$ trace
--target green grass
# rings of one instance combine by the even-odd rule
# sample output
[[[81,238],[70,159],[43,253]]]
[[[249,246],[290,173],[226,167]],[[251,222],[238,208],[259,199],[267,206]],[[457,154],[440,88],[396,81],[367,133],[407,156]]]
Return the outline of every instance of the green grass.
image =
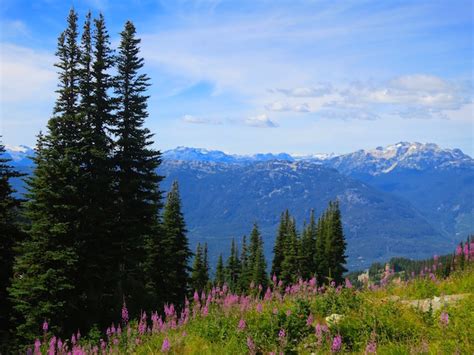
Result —
[[[322,295],[310,295],[304,294],[291,296],[282,301],[272,301],[264,303],[263,310],[259,313],[253,304],[250,310],[242,312],[236,307],[224,312],[219,308],[211,306],[208,317],[199,316],[180,329],[168,331],[166,335],[171,345],[170,354],[239,354],[248,353],[247,338],[251,338],[258,353],[267,354],[271,352],[278,353],[282,351],[286,354],[299,353],[303,354],[320,353],[329,353],[333,337],[339,333],[342,338],[342,352],[358,353],[363,354],[370,339],[375,339],[378,354],[407,354],[412,353],[441,354],[474,354],[474,347],[472,339],[472,327],[474,323],[474,271],[471,267],[463,272],[456,272],[445,280],[434,281],[426,279],[420,279],[399,285],[392,285],[376,291],[343,289],[340,293],[333,289]],[[424,313],[396,300],[391,300],[389,296],[397,296],[405,300],[461,293],[471,295],[436,312],[431,311]],[[139,354],[160,353],[165,334],[144,337],[141,345],[128,347],[127,352]],[[343,315],[342,320],[329,328],[330,333],[324,333],[319,345],[314,328],[315,323],[325,324],[325,317],[335,313]],[[447,312],[449,316],[449,323],[446,327],[440,323],[440,312]],[[246,327],[243,331],[237,329],[240,318],[245,319]],[[309,314],[313,314],[314,320],[312,327],[305,325]],[[287,335],[283,340],[278,337],[279,329],[284,329]]]

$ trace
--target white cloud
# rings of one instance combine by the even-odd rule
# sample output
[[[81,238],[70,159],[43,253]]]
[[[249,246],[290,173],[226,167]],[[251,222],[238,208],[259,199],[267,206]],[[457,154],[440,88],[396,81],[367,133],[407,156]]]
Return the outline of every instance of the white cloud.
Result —
[[[183,116],[182,121],[186,123],[193,124],[221,124],[222,122],[218,120],[215,120],[207,118],[197,117],[192,115],[188,115],[188,114]]]
[[[265,114],[260,114],[260,115],[249,117],[244,120],[245,125],[252,126],[252,127],[269,128],[273,128],[278,127],[278,124],[273,121]]]
[[[0,60],[0,70],[1,74],[0,85],[0,99],[2,104],[28,102],[38,102],[51,101],[55,96],[54,92],[56,88],[56,73],[54,67],[54,55],[48,54],[28,48],[6,43],[1,43]]]
[[[317,97],[327,95],[332,92],[332,88],[331,84],[327,83],[319,83],[315,85],[310,87],[298,87],[290,89],[277,89],[274,91],[282,93],[290,97]]]
[[[272,103],[265,106],[265,107],[268,111],[281,112],[289,111],[298,112],[311,112],[310,106],[305,102],[301,103],[293,104],[285,103],[280,101],[276,101]]]

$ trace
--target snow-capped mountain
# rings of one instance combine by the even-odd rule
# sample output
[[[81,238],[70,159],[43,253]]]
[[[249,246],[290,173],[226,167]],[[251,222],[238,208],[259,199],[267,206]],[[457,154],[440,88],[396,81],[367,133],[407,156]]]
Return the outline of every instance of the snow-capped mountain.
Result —
[[[286,153],[275,154],[269,153],[249,155],[243,155],[229,154],[216,150],[209,150],[201,148],[182,147],[182,146],[174,149],[165,151],[163,154],[164,159],[170,160],[191,161],[202,161],[228,163],[246,163],[260,161],[282,160],[289,161],[295,160],[292,156]]]
[[[398,169],[416,170],[419,171],[431,169],[437,169],[441,170],[451,168],[474,167],[474,160],[459,149],[444,149],[433,143],[418,143],[401,142],[385,147],[380,147],[370,150],[361,150],[351,153],[334,157],[328,161],[329,165],[346,174],[362,173],[373,175],[386,174]]]
[[[459,149],[444,149],[433,143],[420,143],[398,142],[400,143],[368,150],[359,150],[355,152],[341,155],[329,154],[322,154],[302,155],[283,153],[275,154],[271,153],[250,155],[242,155],[228,154],[221,151],[196,148],[179,147],[175,149],[164,152],[164,158],[168,160],[195,161],[204,161],[228,163],[247,163],[276,160],[289,161],[309,161],[318,162],[336,169],[345,174],[362,173],[373,175],[388,173],[397,169],[423,170],[432,169],[441,169],[461,167],[474,167],[474,160]]]
[[[31,156],[32,158],[35,153],[33,149],[29,147],[24,145],[14,146],[9,145],[5,145],[6,157],[11,160],[11,164],[15,166],[22,165],[27,166],[32,164]]]

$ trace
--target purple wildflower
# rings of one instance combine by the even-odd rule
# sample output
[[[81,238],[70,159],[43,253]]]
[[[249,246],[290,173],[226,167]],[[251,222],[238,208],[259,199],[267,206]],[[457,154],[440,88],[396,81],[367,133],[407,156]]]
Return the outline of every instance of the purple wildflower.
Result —
[[[170,343],[168,339],[169,338],[165,338],[162,345],[161,351],[164,352],[168,352],[170,349]]]
[[[446,312],[442,312],[440,315],[440,322],[442,325],[443,326],[448,326],[449,322],[449,314]]]
[[[279,333],[278,335],[280,339],[283,338],[287,337],[286,336],[286,333],[284,329],[280,329]]]
[[[353,288],[352,287],[352,284],[348,278],[346,278],[345,281],[345,287],[349,289]]]
[[[128,323],[129,319],[129,316],[128,309],[127,309],[125,301],[124,300],[121,312],[122,319],[123,323]]]
[[[36,339],[34,345],[34,354],[41,354],[41,349],[40,351],[41,345],[41,341],[38,339]]]
[[[49,328],[48,322],[45,320],[42,325],[42,329],[44,333],[45,331],[45,334],[48,330],[48,326]]]
[[[306,324],[308,326],[312,326],[314,319],[313,315],[311,314],[310,314],[307,319]]]
[[[375,341],[370,341],[367,345],[365,350],[365,354],[376,354],[377,350],[377,345]]]
[[[338,336],[334,337],[331,348],[332,353],[333,352],[339,352],[341,348],[342,344],[342,339],[340,335],[336,335]]]
[[[240,319],[238,326],[238,329],[241,331],[245,329],[246,327],[246,323],[244,319]]]
[[[255,349],[256,350],[255,344],[250,336],[249,338],[248,336],[247,341],[247,346],[249,350],[250,354],[254,354],[256,353]]]

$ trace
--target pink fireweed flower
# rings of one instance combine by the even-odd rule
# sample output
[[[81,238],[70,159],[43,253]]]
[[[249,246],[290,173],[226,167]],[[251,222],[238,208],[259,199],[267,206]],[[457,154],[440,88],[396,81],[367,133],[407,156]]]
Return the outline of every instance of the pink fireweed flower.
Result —
[[[272,299],[272,292],[270,288],[271,287],[267,287],[267,289],[265,293],[264,300],[266,300],[267,301]]]
[[[307,319],[306,324],[308,326],[312,326],[314,319],[313,315],[311,314],[310,313]]]
[[[202,316],[206,317],[208,314],[208,307],[206,304],[206,306],[202,308]]]
[[[41,349],[40,351],[41,345],[41,341],[38,339],[36,339],[34,345],[34,354],[41,354]]]
[[[128,309],[127,309],[125,301],[124,300],[121,312],[122,319],[123,323],[128,323],[129,319],[129,316]]]
[[[273,284],[276,285],[277,281],[277,278],[275,274],[273,274],[272,279]]]
[[[284,329],[280,329],[278,336],[280,339],[283,338],[285,338],[286,337],[286,333]]]
[[[58,352],[62,351],[63,345],[63,343],[61,339],[59,338],[57,342],[57,346]]]
[[[440,315],[440,321],[441,325],[446,327],[447,325],[448,327],[449,321],[449,314],[446,312],[442,312]]]
[[[263,309],[263,307],[261,303],[258,303],[256,307],[256,311],[259,313],[261,313]]]
[[[337,335],[337,336],[333,338],[333,341],[331,347],[331,351],[334,352],[339,352],[341,348],[342,344],[342,339],[340,335]]]
[[[74,333],[71,337],[71,344],[74,345],[76,344],[76,337]],[[107,333],[109,330],[110,329],[107,329]]]
[[[249,350],[250,354],[255,354],[256,352],[256,348],[254,343],[251,337],[247,337],[247,346]]]
[[[56,342],[56,338],[54,335],[50,340],[49,344],[48,355],[55,355]]]
[[[365,350],[365,354],[376,354],[377,352],[377,345],[375,341],[370,341],[367,345]]]
[[[289,316],[293,313],[292,312],[291,310],[287,310],[286,313],[287,316]]]
[[[199,303],[199,296],[197,291],[195,291],[193,297],[194,302],[195,304]]]
[[[345,280],[345,287],[349,289],[353,288],[352,287],[352,285],[349,279],[347,277]]]
[[[463,254],[464,252],[464,257],[467,259],[469,259],[469,248],[467,242],[465,245],[464,243]]]
[[[45,331],[45,334],[48,330],[48,322],[45,320],[42,325],[42,329],[44,333]]]
[[[165,338],[162,344],[161,351],[163,352],[167,352],[169,351],[171,346],[170,347],[170,343],[168,339],[169,338]]]
[[[241,331],[245,329],[246,327],[246,323],[244,319],[240,319],[240,320],[238,324],[238,330]]]
[[[458,245],[456,249],[456,256],[458,256],[462,255],[463,250],[461,245]]]

